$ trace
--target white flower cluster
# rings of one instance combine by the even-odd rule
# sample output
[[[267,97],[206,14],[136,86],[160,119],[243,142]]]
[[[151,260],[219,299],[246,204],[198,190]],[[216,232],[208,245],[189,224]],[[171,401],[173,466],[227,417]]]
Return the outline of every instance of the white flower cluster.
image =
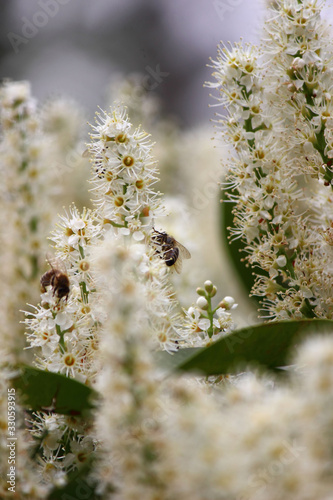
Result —
[[[38,462],[35,471],[38,476],[37,485],[44,488],[44,490],[49,492],[53,487],[60,487],[65,485],[67,481],[67,474],[79,468],[89,461],[95,450],[95,441],[91,434],[91,421],[85,419],[75,418],[54,413],[53,411],[32,413],[32,418],[28,421],[30,433],[35,440],[34,442],[30,442],[30,447],[34,446],[36,455],[38,453]],[[46,498],[45,494],[40,498]]]
[[[96,220],[96,213],[85,208],[81,214],[73,204],[65,215],[61,216],[57,229],[53,232],[52,237],[57,253],[58,260],[50,261],[51,268],[49,272],[55,270],[66,276],[70,284],[69,290],[64,290],[69,295],[57,296],[57,283],[46,287],[46,291],[41,296],[41,303],[34,308],[34,312],[27,312],[26,324],[28,329],[27,339],[35,355],[35,365],[44,370],[65,375],[91,386],[96,376],[97,368],[97,352],[99,348],[99,328],[104,316],[98,305],[99,295],[96,291],[93,277],[91,255],[93,249],[101,237],[101,227]],[[58,415],[47,411],[34,414],[30,423],[31,431],[38,444],[39,464],[38,469],[43,483],[49,487],[64,485],[68,473],[85,463],[94,450],[94,441],[90,435],[91,421]]]
[[[93,142],[88,145],[88,151],[92,156],[93,172],[92,185],[96,198],[94,202],[105,224],[110,224],[115,227],[126,229],[130,232],[136,232],[136,239],[141,240],[144,236],[140,229],[151,225],[151,218],[161,214],[161,208],[160,195],[151,188],[158,181],[156,164],[151,155],[152,145],[147,134],[139,128],[134,131],[124,109],[114,109],[111,114],[104,113],[97,113],[96,123],[93,127],[94,131],[91,136]]]
[[[46,165],[48,142],[41,129],[39,118],[36,111],[36,102],[31,96],[28,82],[8,83],[3,84],[0,90],[1,128],[0,154],[2,169],[2,180],[0,190],[0,199],[1,207],[0,214],[2,259],[7,264],[3,266],[4,296],[1,302],[1,322],[3,326],[2,338],[8,344],[8,350],[14,352],[22,349],[22,332],[18,326],[20,319],[19,310],[26,302],[35,288],[40,267],[40,262],[51,216],[52,206],[46,207],[46,201],[52,192],[44,193],[49,185],[47,177],[48,173]],[[40,211],[40,206],[44,207],[44,212]]]
[[[147,499],[176,497],[215,498],[209,495],[217,485],[207,487],[212,474],[209,470],[213,463],[208,457],[208,449],[213,445],[210,425],[221,421],[213,398],[195,381],[163,381],[161,372],[155,365],[152,354],[155,347],[149,332],[151,308],[146,296],[152,276],[145,270],[155,265],[148,261],[143,245],[130,245],[123,238],[108,240],[98,250],[98,266],[100,270],[99,286],[103,288],[108,283],[113,283],[109,293],[102,296],[108,313],[101,342],[102,364],[96,386],[103,397],[102,405],[97,416],[96,431],[100,441],[100,462],[96,473],[106,499],[109,491],[119,499],[131,499],[134,495]],[[185,473],[184,469],[188,455],[193,453],[193,446],[187,441],[194,431],[196,436],[195,467]],[[220,470],[214,466],[214,474],[221,474]],[[211,458],[218,456],[211,452]],[[213,448],[217,452],[218,444]],[[183,450],[184,445],[189,448]]]
[[[332,254],[330,235],[333,220],[331,184],[332,176],[329,139],[331,103],[332,50],[324,23],[320,17],[321,3],[310,0],[271,2],[270,16],[266,23],[268,40],[264,40],[261,52],[254,47],[237,44],[233,48],[220,47],[217,60],[213,62],[215,83],[210,85],[220,90],[219,103],[228,109],[228,117],[219,116],[217,121],[222,127],[224,139],[233,149],[234,153],[228,164],[227,180],[225,184],[230,201],[234,203],[234,228],[230,230],[232,238],[242,238],[248,260],[257,272],[257,278],[252,293],[261,296],[266,317],[274,319],[333,317],[333,304],[331,293],[333,278],[331,262]]]
[[[150,147],[143,132],[131,132],[131,125],[123,111],[117,109],[109,115],[105,114],[105,122],[95,129],[95,142],[88,147],[94,156],[92,163],[94,190],[100,194],[95,209],[79,211],[74,204],[59,218],[56,229],[50,234],[56,254],[49,259],[49,268],[40,280],[43,288],[40,302],[32,312],[26,312],[27,339],[35,354],[35,365],[39,368],[51,372],[59,373],[91,386],[95,383],[101,352],[105,348],[100,346],[100,333],[108,312],[108,305],[102,305],[102,296],[116,293],[122,305],[117,312],[125,317],[132,295],[132,286],[140,287],[140,301],[149,304],[142,317],[146,325],[145,336],[158,348],[174,352],[179,346],[180,311],[169,283],[169,271],[164,260],[157,253],[155,247],[147,245],[152,230],[151,217],[156,214],[160,206],[159,195],[153,192],[150,186],[156,175],[156,167],[150,155]],[[67,418],[47,412],[42,412],[33,415],[30,425],[32,434],[39,443],[40,471],[45,484],[62,486],[68,473],[83,463],[94,450],[94,441],[91,435],[91,422]],[[122,252],[141,252],[140,266],[136,270],[134,283],[130,274],[124,278],[121,289],[117,289],[117,280],[111,275],[96,282],[95,255],[104,240],[114,246],[120,245]],[[121,318],[114,318],[113,324],[107,323],[110,345],[115,341],[118,329],[122,330]],[[139,313],[133,322],[131,330],[135,337],[141,321]],[[127,201],[123,206],[115,207],[121,196]],[[123,163],[127,157],[133,159],[134,164],[130,166]],[[134,187],[140,179],[143,183],[138,193]],[[100,154],[105,144],[106,155],[102,163]],[[142,350],[147,352],[147,345],[142,344]],[[114,271],[118,277],[118,263]],[[118,156],[114,157],[115,149]]]
[[[104,300],[108,314],[101,343],[102,369],[99,375],[97,387],[104,398],[103,406],[97,417],[96,431],[101,441],[104,457],[101,474],[105,477],[105,488],[115,488],[138,494],[137,486],[140,481],[144,484],[141,498],[151,498],[151,492],[159,490],[155,483],[154,472],[145,467],[158,451],[158,443],[155,438],[158,434],[158,429],[149,428],[150,416],[158,409],[156,393],[158,387],[155,376],[155,369],[151,360],[152,338],[149,332],[149,326],[145,285],[142,281],[142,270],[147,268],[146,256],[143,245],[128,245],[122,236],[118,241],[110,240],[99,250],[100,286],[106,286],[112,284]]]
[[[132,234],[135,241],[148,240],[151,229],[151,218],[155,213],[152,207],[160,208],[159,196],[151,190],[149,178],[155,182],[157,170],[155,164],[150,156],[150,145],[142,139],[147,137],[145,133],[131,130],[131,125],[123,110],[117,109],[109,115],[105,114],[104,119],[101,124],[95,127],[94,142],[88,147],[93,155],[92,164],[94,189],[100,193],[95,210],[84,209],[80,214],[74,204],[65,215],[61,216],[56,229],[51,235],[56,251],[56,259],[50,262],[51,270],[55,270],[68,276],[70,290],[64,296],[58,297],[56,284],[47,287],[41,297],[42,301],[28,317],[26,322],[30,331],[28,337],[31,347],[38,348],[37,366],[54,372],[63,373],[90,385],[94,379],[96,370],[95,361],[95,353],[98,348],[98,332],[103,320],[103,311],[99,308],[100,290],[96,289],[94,281],[93,262],[91,256],[94,249],[105,237],[116,238],[118,233],[128,237]],[[146,296],[151,308],[150,321],[150,332],[159,342],[163,349],[175,350],[178,336],[177,324],[179,316],[168,280],[168,273],[164,260],[157,257],[154,249],[146,249],[149,266],[145,271],[150,277],[147,287]],[[143,182],[140,193],[136,192],[133,185],[138,183],[138,175]],[[134,162],[132,166],[125,166],[126,159],[132,158]],[[120,198],[127,201],[115,208]],[[104,160],[100,159],[102,149],[105,153]]]
[[[152,144],[147,133],[138,128],[134,130],[124,109],[118,107],[107,113],[97,114],[96,124],[93,128],[92,143],[88,144],[88,150],[91,156],[93,193],[97,196],[94,202],[96,209],[96,214],[105,228],[111,230],[111,234],[133,235],[135,241],[150,241],[152,230],[152,221],[156,217],[164,214],[160,193],[154,191],[153,186],[158,180],[158,170],[154,159],[151,154]],[[150,332],[158,341],[162,349],[172,351],[176,349],[179,336],[177,326],[179,322],[179,314],[170,284],[165,264],[160,259],[156,259],[154,248],[147,250],[151,265],[146,271],[151,278],[147,283],[146,297],[150,305]]]
[[[332,416],[329,410],[332,406],[332,339],[314,339],[303,347],[296,361],[298,366],[304,366],[303,375],[294,374],[289,387],[278,384],[274,386],[271,380],[258,378],[251,374],[241,376],[238,382],[221,394],[211,398],[198,389],[192,397],[168,418],[169,427],[169,451],[173,448],[170,461],[176,469],[182,471],[182,478],[173,485],[173,494],[181,490],[183,498],[250,498],[256,500],[287,498],[292,499],[329,498],[332,485],[332,476],[326,472],[332,468],[332,436],[329,429],[332,424]]]
[[[3,295],[0,306],[0,314],[2,326],[2,338],[14,355],[22,357],[24,336],[20,322],[22,318],[19,311],[27,303],[38,299],[38,283],[47,248],[46,241],[54,217],[55,207],[55,197],[60,193],[59,185],[58,170],[51,166],[56,156],[59,162],[62,157],[61,148],[57,141],[59,130],[48,126],[45,117],[45,109],[37,107],[37,103],[31,95],[29,82],[4,82],[0,89],[0,123],[1,127],[0,150],[1,173],[0,200],[0,220],[1,230],[0,242],[2,250],[3,268]],[[67,143],[68,148],[74,147],[76,137],[70,137]],[[52,107],[56,107],[55,101]]]
[[[26,323],[30,332],[27,337],[31,347],[38,348],[36,361],[37,367],[54,372],[61,373],[86,383],[91,384],[96,372],[95,361],[95,353],[98,348],[98,325],[101,320],[96,302],[94,284],[91,272],[91,250],[101,236],[101,227],[96,221],[96,215],[91,211],[86,209],[80,214],[75,206],[71,206],[68,214],[61,216],[57,229],[52,236],[57,251],[58,261],[50,262],[51,266],[59,272],[68,276],[70,286],[68,297],[58,298],[56,291],[56,286],[48,286],[46,291],[41,296],[41,304],[36,307],[33,313],[27,313]]]

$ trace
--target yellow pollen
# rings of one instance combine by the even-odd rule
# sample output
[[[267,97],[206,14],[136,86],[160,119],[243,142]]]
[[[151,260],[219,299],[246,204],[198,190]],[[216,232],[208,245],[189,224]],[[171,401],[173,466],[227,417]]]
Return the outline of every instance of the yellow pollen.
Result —
[[[79,265],[80,270],[84,272],[88,271],[90,267],[90,264],[86,261],[81,261]]]
[[[123,163],[126,167],[130,167],[133,166],[134,162],[134,158],[133,157],[128,155],[123,158]]]
[[[124,200],[123,197],[119,196],[116,198],[115,199],[114,203],[116,207],[120,207],[124,204]]]
[[[117,141],[115,142],[121,143],[125,143],[127,139],[127,138],[126,134],[122,133],[121,133],[117,135],[115,140]]]
[[[75,357],[71,354],[69,354],[64,357],[64,361],[67,366],[73,366],[75,363]]]

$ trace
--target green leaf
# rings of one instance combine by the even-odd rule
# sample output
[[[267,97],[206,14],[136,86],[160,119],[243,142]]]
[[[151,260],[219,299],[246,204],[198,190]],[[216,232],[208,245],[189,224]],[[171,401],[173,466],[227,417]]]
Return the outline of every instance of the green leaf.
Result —
[[[205,375],[213,375],[234,373],[250,364],[256,364],[273,370],[290,364],[290,350],[298,345],[307,335],[328,332],[333,334],[333,321],[324,319],[311,319],[309,320],[298,320],[266,323],[233,331],[207,348],[187,349],[180,350],[172,355],[162,352],[157,357],[157,363],[168,370],[195,371]]]
[[[58,413],[76,416],[85,415],[93,408],[97,393],[89,387],[75,380],[59,374],[45,371],[29,366],[24,365],[19,367],[19,375],[15,376],[13,380],[14,387],[22,394],[23,403],[30,409],[34,410],[51,409]]]
[[[255,277],[253,275],[253,271],[251,267],[246,265],[241,259],[245,257],[244,249],[246,245],[244,243],[240,238],[236,240],[231,241],[227,238],[231,235],[228,227],[234,227],[232,210],[235,204],[227,201],[226,202],[228,190],[224,190],[223,193],[221,207],[221,235],[223,243],[228,253],[229,261],[231,261],[240,282],[245,289],[246,293],[249,295],[255,281]],[[259,302],[259,297],[252,296],[250,297],[258,306]]]
[[[188,360],[196,355],[203,349],[197,348],[181,348],[172,355],[165,351],[158,351],[154,352],[154,356],[153,357],[155,365],[159,367],[168,372],[175,371],[173,370],[178,369],[178,366],[182,366]]]

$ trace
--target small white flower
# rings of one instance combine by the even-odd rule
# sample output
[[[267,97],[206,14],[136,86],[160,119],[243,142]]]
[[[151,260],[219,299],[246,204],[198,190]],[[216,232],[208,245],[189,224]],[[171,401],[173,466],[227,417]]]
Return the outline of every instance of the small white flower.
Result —
[[[55,320],[56,324],[60,326],[62,329],[63,330],[70,328],[73,324],[73,318],[71,318],[69,314],[65,312],[59,312],[56,316]]]

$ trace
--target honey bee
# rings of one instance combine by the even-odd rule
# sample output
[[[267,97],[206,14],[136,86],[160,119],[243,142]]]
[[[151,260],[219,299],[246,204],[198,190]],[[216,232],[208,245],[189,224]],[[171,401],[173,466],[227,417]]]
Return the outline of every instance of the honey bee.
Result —
[[[160,232],[154,229],[153,230],[152,241],[156,248],[156,253],[160,254],[161,258],[163,258],[167,266],[173,266],[177,273],[181,272],[183,258],[188,259],[192,256],[189,251],[173,237],[165,232]]]
[[[58,303],[64,297],[66,297],[66,301],[68,300],[68,296],[70,291],[70,286],[69,279],[67,273],[66,267],[62,261],[55,261],[48,256],[47,260],[51,268],[51,269],[45,272],[40,279],[41,289],[42,293],[46,292],[46,287],[51,285],[53,289],[53,293],[58,299]]]

